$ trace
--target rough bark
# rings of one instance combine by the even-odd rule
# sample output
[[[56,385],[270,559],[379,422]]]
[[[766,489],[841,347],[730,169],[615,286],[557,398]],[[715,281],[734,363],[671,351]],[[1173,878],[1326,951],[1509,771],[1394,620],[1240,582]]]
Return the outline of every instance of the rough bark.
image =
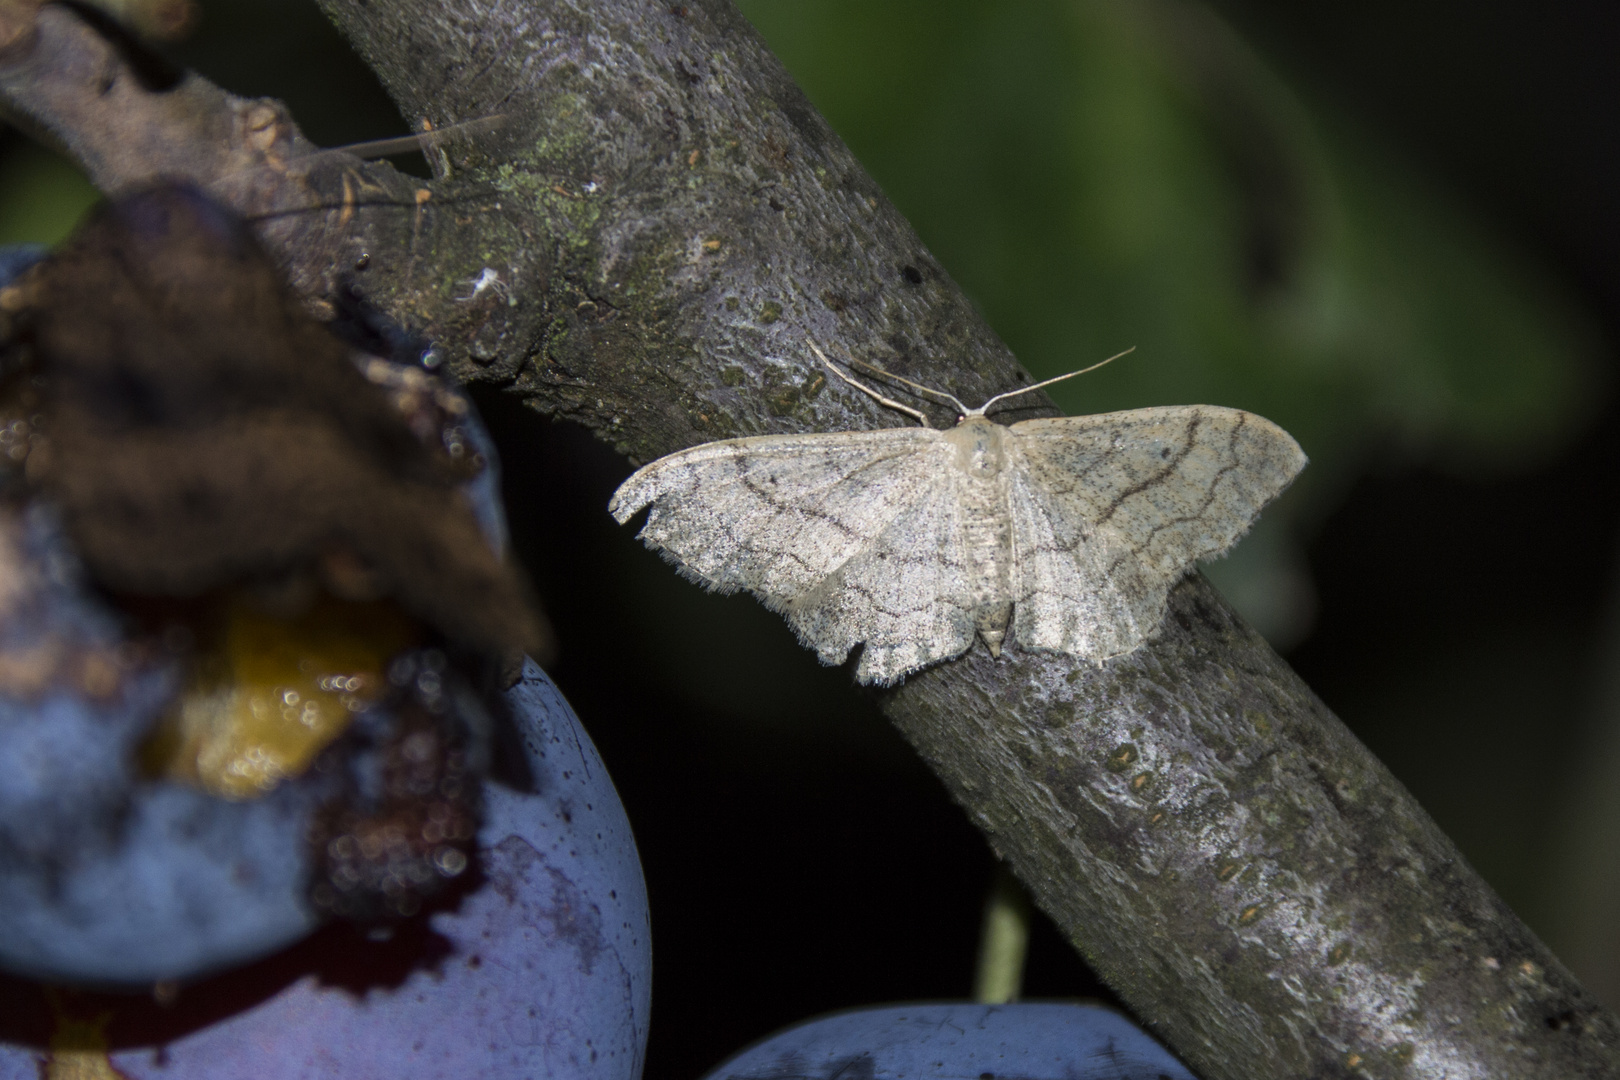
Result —
[[[432,339],[461,378],[498,382],[543,412],[579,420],[637,460],[729,435],[892,426],[895,418],[817,373],[805,341],[880,363],[974,401],[1028,381],[1026,374],[726,0],[677,4],[596,0],[321,0],[409,115],[439,127],[500,113],[500,131],[433,152],[438,178],[428,184],[340,155],[313,155],[279,105],[234,99],[194,76],[167,90],[140,83],[122,57],[66,10],[50,7],[0,54],[0,101],[68,148],[107,192],[162,174],[188,176],[261,222],[262,235],[318,310],[357,296]],[[890,714],[1081,951],[1152,1027],[1210,1080],[1294,1077],[1604,1077],[1620,1075],[1620,1022],[1595,1002],[1486,886],[1406,792],[1199,577],[1176,589],[1161,638],[1100,668],[1012,650],[998,662],[981,651],[916,676],[886,697]]]

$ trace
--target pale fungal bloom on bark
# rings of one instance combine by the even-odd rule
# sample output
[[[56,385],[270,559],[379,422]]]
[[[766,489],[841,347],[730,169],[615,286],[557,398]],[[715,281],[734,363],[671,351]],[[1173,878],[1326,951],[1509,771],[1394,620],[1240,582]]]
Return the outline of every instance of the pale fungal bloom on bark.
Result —
[[[973,410],[952,399],[962,418],[950,431],[931,429],[923,414],[861,385],[828,363],[837,375],[887,405],[918,417],[923,427],[734,439],[704,444],[657,460],[636,472],[616,492],[608,509],[621,524],[651,503],[640,538],[692,579],[722,594],[745,589],[785,616],[800,637],[827,664],[841,663],[856,644],[865,643],[856,674],[861,683],[891,684],[923,666],[964,653],[978,633],[997,657],[1008,631],[1021,648],[1061,652],[1096,663],[1131,651],[1156,632],[1164,616],[1169,588],[1199,560],[1223,554],[1307,463],[1297,443],[1278,426],[1252,413],[1212,406],[1174,406],[998,425],[984,415],[1004,394]]]

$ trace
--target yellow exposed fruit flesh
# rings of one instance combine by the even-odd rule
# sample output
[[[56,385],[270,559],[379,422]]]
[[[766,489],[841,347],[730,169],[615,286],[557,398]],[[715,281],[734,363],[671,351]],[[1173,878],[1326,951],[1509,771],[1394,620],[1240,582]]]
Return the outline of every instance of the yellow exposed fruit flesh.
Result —
[[[239,600],[229,603],[222,630],[202,648],[185,692],[147,744],[143,756],[150,771],[165,778],[193,784],[224,798],[245,799],[266,794],[285,778],[299,775],[346,727],[352,715],[376,700],[384,688],[389,659],[416,641],[414,624],[388,603],[355,603],[324,599],[295,620],[272,617]]]

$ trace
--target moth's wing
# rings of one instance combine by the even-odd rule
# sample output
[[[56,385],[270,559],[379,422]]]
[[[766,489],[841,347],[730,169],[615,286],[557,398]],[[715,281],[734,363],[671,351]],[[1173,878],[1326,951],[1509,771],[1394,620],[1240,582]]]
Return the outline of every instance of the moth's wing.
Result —
[[[890,685],[917,668],[961,654],[972,645],[976,630],[963,525],[962,474],[946,460],[936,458],[940,466],[928,477],[929,489],[894,516],[882,532],[816,588],[785,606],[784,612],[803,641],[816,649],[824,663],[839,663],[856,643],[865,642],[856,673],[859,682]]]
[[[1022,646],[1067,652],[1095,660],[1131,651],[1157,629],[1163,617],[1169,588],[1198,560],[1223,553],[1249,528],[1262,506],[1284,490],[1307,462],[1297,443],[1277,425],[1248,412],[1210,406],[1182,406],[1021,422],[1010,427],[1009,500],[1013,520],[1015,633]]]
[[[709,443],[656,460],[631,476],[614,494],[608,509],[622,524],[649,502],[653,506],[639,537],[650,547],[661,550],[687,575],[713,589],[727,593],[746,588],[779,610],[808,592],[873,543],[898,516],[926,493],[936,472],[946,466],[948,451],[939,432],[925,427],[748,438]]]

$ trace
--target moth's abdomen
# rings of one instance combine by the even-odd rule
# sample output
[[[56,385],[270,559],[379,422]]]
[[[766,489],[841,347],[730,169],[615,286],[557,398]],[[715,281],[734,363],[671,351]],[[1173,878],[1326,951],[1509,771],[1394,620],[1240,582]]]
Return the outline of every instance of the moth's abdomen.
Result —
[[[963,558],[970,609],[974,612],[977,628],[995,652],[999,653],[1000,642],[1010,614],[1012,550],[1006,479],[999,472],[988,478],[980,479],[969,476],[962,483],[962,518]]]

